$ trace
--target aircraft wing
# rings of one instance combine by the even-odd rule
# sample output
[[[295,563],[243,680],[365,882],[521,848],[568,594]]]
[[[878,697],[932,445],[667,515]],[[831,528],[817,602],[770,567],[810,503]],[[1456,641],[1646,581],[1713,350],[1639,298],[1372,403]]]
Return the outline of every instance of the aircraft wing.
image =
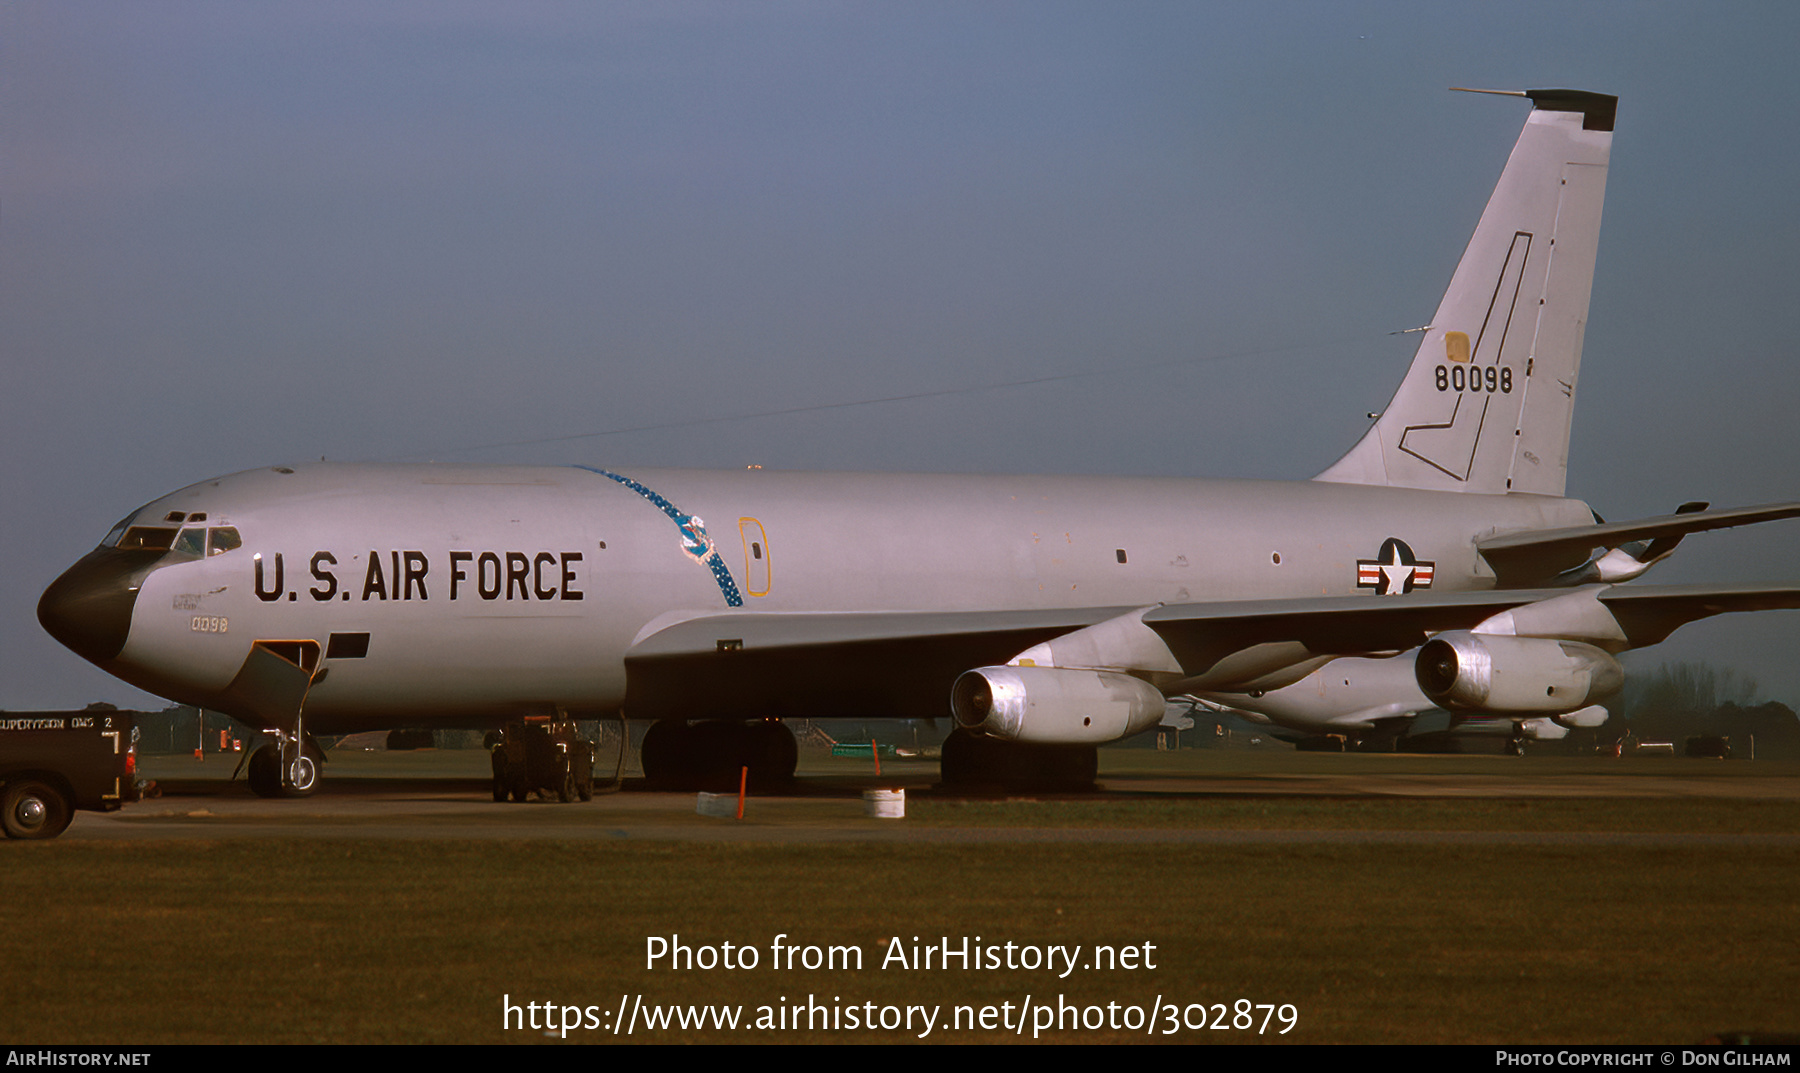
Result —
[[[1681,625],[1718,614],[1732,612],[1800,608],[1800,587],[1754,587],[1712,588],[1700,586],[1613,586],[1599,597],[1615,617],[1635,648],[1659,643]]]
[[[1543,601],[1569,597],[1578,590],[1551,588],[1408,595],[1400,598],[1341,597],[1232,603],[1167,605],[1145,612],[1144,621],[1164,639],[1186,673],[1203,680],[1194,688],[1273,688],[1289,683],[1279,673],[1313,657],[1399,652],[1416,647],[1434,633],[1473,628],[1492,616]],[[1614,586],[1590,587],[1633,648],[1658,643],[1681,625],[1724,612],[1800,608],[1800,587]]]
[[[1141,609],[1103,607],[1019,611],[827,613],[709,613],[683,619],[643,636],[627,653],[627,708],[639,717],[937,718],[947,715],[951,684],[966,669],[1005,663],[1033,645]],[[1143,622],[1159,635],[1189,677],[1187,688],[1272,688],[1312,658],[1411,650],[1439,631],[1468,629],[1501,612],[1572,594],[1568,588],[1407,595],[1399,598],[1361,596],[1165,605],[1142,611]],[[1716,588],[1692,586],[1611,586],[1596,590],[1598,601],[1613,614],[1631,647],[1657,643],[1684,623],[1726,612],[1800,607],[1800,588]]]
[[[1790,502],[1750,507],[1692,511],[1625,522],[1509,533],[1478,542],[1477,549],[1495,572],[1500,587],[1543,584],[1586,563],[1595,550],[1643,540],[1668,540],[1667,549],[1687,534],[1800,516],[1800,503]]]
[[[1134,610],[1129,607],[978,612],[771,613],[710,613],[684,619],[640,638],[626,653],[627,709],[638,717],[789,717],[935,718],[947,715],[951,682],[970,667],[1003,663],[1035,644]]]

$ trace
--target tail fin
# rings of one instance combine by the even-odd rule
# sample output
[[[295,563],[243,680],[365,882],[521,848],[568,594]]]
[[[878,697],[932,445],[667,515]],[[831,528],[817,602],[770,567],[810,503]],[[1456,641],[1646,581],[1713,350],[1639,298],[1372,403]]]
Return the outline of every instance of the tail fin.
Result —
[[[1531,98],[1534,107],[1405,377],[1390,404],[1363,439],[1316,480],[1483,493],[1526,492],[1560,496],[1565,491],[1570,424],[1597,249],[1597,243],[1617,97],[1554,88],[1509,94]]]

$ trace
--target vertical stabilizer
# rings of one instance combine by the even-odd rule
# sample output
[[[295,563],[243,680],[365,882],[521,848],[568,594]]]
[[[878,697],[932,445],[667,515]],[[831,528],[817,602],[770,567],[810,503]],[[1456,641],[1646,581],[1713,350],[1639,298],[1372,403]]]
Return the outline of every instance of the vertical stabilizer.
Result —
[[[1595,260],[1617,97],[1572,90],[1532,90],[1510,95],[1529,97],[1534,106],[1399,390],[1369,432],[1317,480],[1482,493],[1525,492],[1559,496],[1565,491],[1569,434]]]

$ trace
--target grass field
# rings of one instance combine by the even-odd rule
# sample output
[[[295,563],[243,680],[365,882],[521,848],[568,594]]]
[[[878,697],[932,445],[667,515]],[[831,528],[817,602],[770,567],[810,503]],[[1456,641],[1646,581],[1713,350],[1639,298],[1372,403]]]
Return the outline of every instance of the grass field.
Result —
[[[1795,1031],[1800,971],[1794,848],[1330,845],[820,845],[220,839],[6,845],[0,898],[11,910],[0,982],[0,1036],[17,1043],[296,1042],[525,1042],[543,1033],[502,1027],[502,999],[592,1008],[597,1028],[568,1035],[585,1042],[911,1041],[915,1031],[660,1030],[613,1036],[612,1019],[626,995],[654,1004],[742,1004],[748,1025],[761,1005],[805,1004],[941,1007],[933,1042],[1005,1042],[1021,1038],[1002,1029],[944,1029],[955,1008],[1063,1002],[1091,1006],[1173,1004],[1193,1021],[1192,1003],[1292,1003],[1299,1024],[1279,1040],[1311,1042],[1692,1042],[1722,1030]],[[1723,801],[1257,801],[1224,803],[1251,826],[1315,828],[1355,804],[1357,826],[1529,831],[1547,821],[1580,830],[1795,830],[1791,804]],[[1056,972],[881,968],[892,936],[1038,945],[1153,945],[1155,969]],[[926,823],[1114,823],[1109,802],[936,802]],[[760,951],[755,970],[645,970],[646,937],[679,934],[687,944],[750,944]],[[860,972],[771,968],[768,946],[782,932],[790,943],[861,947]],[[1218,801],[1151,803],[1151,826],[1179,813],[1223,826]],[[1149,1040],[1145,1029],[1046,1030],[1043,1042]],[[1168,1041],[1255,1042],[1256,1032],[1183,1028]]]

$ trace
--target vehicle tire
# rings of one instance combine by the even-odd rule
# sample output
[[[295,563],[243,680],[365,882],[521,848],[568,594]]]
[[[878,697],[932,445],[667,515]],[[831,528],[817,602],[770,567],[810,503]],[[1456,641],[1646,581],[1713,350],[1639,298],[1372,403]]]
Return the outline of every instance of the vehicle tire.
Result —
[[[72,817],[72,804],[55,786],[37,779],[21,779],[9,783],[0,799],[0,822],[7,837],[14,839],[47,839],[56,837],[67,827]]]
[[[279,747],[272,745],[264,745],[254,751],[249,759],[247,769],[247,780],[252,791],[260,797],[271,798],[282,796]]]
[[[565,766],[557,792],[558,800],[562,803],[567,803],[575,799],[576,795],[574,786],[575,778],[573,770]]]

